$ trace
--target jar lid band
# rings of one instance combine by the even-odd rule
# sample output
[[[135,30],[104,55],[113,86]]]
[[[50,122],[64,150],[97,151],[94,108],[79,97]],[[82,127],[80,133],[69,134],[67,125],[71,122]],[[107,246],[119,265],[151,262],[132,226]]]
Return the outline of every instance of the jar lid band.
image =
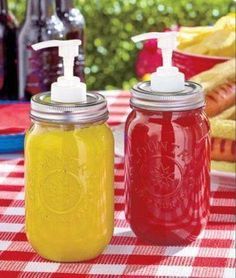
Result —
[[[65,103],[55,102],[51,101],[50,92],[38,94],[32,97],[31,102],[31,111],[30,115],[32,119],[40,121],[67,124],[84,124],[97,122],[101,121],[105,121],[108,119],[108,115],[107,102],[104,96],[97,93],[87,93],[87,99],[85,102],[73,103]]]
[[[193,82],[189,82],[189,81],[185,83],[185,89],[181,91],[177,92],[172,92],[168,93],[164,92],[155,92],[151,90],[150,81],[142,82],[133,87],[131,91],[132,96],[130,102],[131,106],[148,110],[155,111],[180,111],[196,109],[205,106],[205,100],[203,91],[202,87],[198,84]]]

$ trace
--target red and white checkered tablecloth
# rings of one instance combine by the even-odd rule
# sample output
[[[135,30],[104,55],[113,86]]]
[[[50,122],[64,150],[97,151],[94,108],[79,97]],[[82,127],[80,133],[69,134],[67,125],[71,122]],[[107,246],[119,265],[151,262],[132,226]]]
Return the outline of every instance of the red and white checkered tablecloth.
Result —
[[[124,184],[123,161],[122,157],[116,157],[115,164],[115,226],[114,235],[109,245],[100,257],[92,261],[81,263],[55,263],[46,261],[36,254],[27,241],[24,231],[24,163],[23,156],[15,154],[0,156],[0,278],[27,277],[107,277],[199,277],[216,278],[221,277],[228,278],[235,277],[235,229],[236,225],[235,210],[236,187],[228,187],[224,185],[212,185],[211,200],[211,213],[208,225],[195,242],[185,247],[181,246],[154,246],[142,244],[134,235],[124,217]],[[106,93],[111,113],[109,123],[113,127],[119,125],[124,122],[129,110],[128,106],[129,94],[125,92],[115,91]]]

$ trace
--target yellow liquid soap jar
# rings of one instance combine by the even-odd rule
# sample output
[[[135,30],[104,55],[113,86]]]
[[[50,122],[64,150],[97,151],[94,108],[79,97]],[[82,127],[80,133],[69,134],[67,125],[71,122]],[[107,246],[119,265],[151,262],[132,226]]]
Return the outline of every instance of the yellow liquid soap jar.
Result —
[[[34,250],[41,256],[49,260],[61,262],[77,262],[92,259],[100,255],[108,244],[113,234],[114,218],[114,195],[113,188],[114,166],[114,142],[112,133],[106,122],[108,115],[106,99],[102,95],[95,93],[86,93],[86,85],[80,81],[78,77],[73,77],[73,58],[78,55],[79,39],[71,41],[48,41],[33,46],[36,50],[48,47],[59,46],[59,55],[64,58],[64,77],[59,77],[58,82],[52,84],[51,92],[35,95],[31,101],[31,114],[32,124],[26,135],[25,144],[25,159],[26,181],[25,197],[26,215],[25,220],[27,237]]]

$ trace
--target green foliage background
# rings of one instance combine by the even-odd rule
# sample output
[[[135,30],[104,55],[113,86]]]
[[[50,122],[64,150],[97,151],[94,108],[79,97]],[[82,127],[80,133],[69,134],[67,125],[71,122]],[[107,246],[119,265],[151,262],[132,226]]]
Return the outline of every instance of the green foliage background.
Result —
[[[220,17],[235,9],[235,0],[197,0],[193,1],[185,0],[75,0],[76,5],[81,11],[85,17],[86,21],[86,43],[87,57],[86,64],[87,82],[89,89],[99,89],[128,88],[136,82],[134,70],[134,65],[138,49],[130,40],[131,36],[144,32],[153,31],[160,31],[175,24],[189,26],[205,25],[212,24]],[[10,0],[9,4],[12,11],[17,17],[19,21],[23,20],[26,2],[25,0]]]

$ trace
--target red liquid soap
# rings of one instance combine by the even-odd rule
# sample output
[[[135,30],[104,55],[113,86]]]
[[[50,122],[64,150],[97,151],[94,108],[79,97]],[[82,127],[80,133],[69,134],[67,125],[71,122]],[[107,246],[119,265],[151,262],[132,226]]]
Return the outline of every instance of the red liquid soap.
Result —
[[[209,211],[210,176],[209,178],[210,153],[209,124],[205,114],[202,108],[187,111],[169,112],[151,112],[145,109],[137,108],[133,106],[133,110],[127,119],[126,128],[125,184],[126,186],[126,217],[136,235],[143,240],[153,243],[164,244],[182,244],[190,242],[196,238],[206,224]]]
[[[204,94],[201,86],[192,82],[185,82],[184,74],[179,72],[178,68],[172,66],[172,52],[176,45],[177,32],[171,32],[159,33],[153,32],[136,36],[131,39],[135,42],[151,39],[158,39],[158,47],[162,49],[163,66],[159,67],[151,76],[151,81],[137,84],[131,91],[131,105],[132,111],[127,119],[125,133],[125,187],[126,205],[125,209],[126,217],[133,231],[141,240],[155,244],[172,245],[181,245],[193,241],[200,233],[207,223],[209,211],[210,185],[210,146],[209,123],[203,109],[205,105]]]
[[[16,43],[17,25],[15,18],[8,12],[8,5],[7,0],[0,0],[0,100],[16,100],[18,96],[17,71],[17,47]]]

